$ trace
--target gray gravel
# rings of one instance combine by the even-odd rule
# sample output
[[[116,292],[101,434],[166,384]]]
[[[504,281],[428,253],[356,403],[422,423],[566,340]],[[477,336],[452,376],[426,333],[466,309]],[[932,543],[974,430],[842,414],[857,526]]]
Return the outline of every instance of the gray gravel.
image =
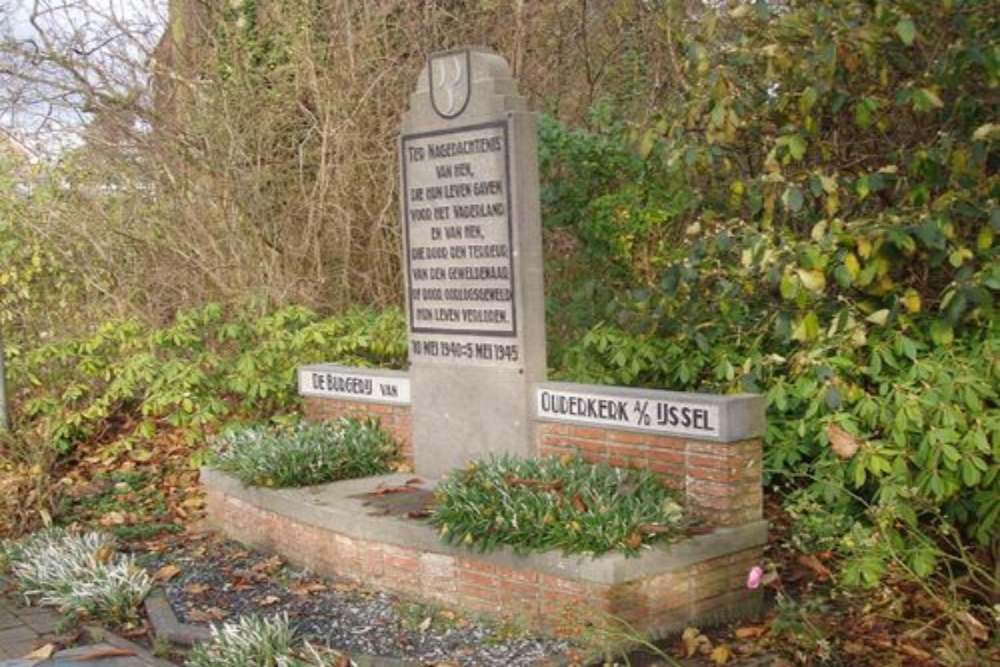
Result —
[[[401,659],[424,665],[446,664],[491,667],[568,664],[574,648],[566,641],[527,635],[501,625],[485,624],[446,609],[419,605],[382,592],[365,589],[345,581],[323,579],[281,563],[276,559],[212,535],[167,541],[139,559],[152,573],[172,564],[179,571],[160,583],[172,608],[180,621],[197,624],[236,618],[246,614],[287,614],[292,623],[311,641],[355,656],[366,655]],[[173,567],[160,572],[169,575]]]

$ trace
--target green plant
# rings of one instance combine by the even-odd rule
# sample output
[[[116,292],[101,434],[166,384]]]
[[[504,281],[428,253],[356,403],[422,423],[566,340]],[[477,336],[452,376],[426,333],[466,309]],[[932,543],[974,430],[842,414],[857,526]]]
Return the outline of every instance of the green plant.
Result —
[[[596,249],[611,255],[617,269],[601,275],[608,284],[601,291],[563,288],[549,312],[579,309],[590,318],[557,315],[557,323],[586,323],[573,342],[552,345],[557,378],[571,380],[721,392],[756,391],[767,396],[766,468],[770,481],[790,481],[791,505],[811,504],[836,524],[804,519],[802,543],[838,545],[845,583],[874,587],[893,562],[904,562],[917,577],[952,569],[944,547],[956,548],[955,534],[989,554],[1000,516],[997,411],[1000,374],[994,306],[1000,284],[998,182],[995,172],[997,130],[989,92],[999,73],[989,10],[977,2],[909,3],[838,1],[818,3],[757,4],[707,10],[682,30],[683,84],[666,95],[659,112],[642,124],[597,125],[589,134],[550,130],[552,173],[577,173],[583,182],[552,187],[549,209],[570,211],[549,220],[581,241],[581,262]],[[648,258],[614,249],[651,212],[650,203],[672,203],[669,241]],[[574,164],[607,144],[632,151],[620,170],[630,181]],[[644,173],[672,178],[671,191],[639,179]],[[567,137],[585,146],[567,150]],[[872,548],[879,538],[892,548]]]
[[[453,471],[437,487],[431,521],[446,541],[485,551],[507,544],[518,551],[561,550],[565,552],[598,554],[613,550],[634,554],[653,541],[678,535],[684,527],[681,507],[653,473],[646,471],[613,468],[602,464],[594,465],[574,457],[530,459],[502,456],[472,463],[467,468]]]
[[[223,472],[234,475],[245,484],[275,487],[302,486],[387,473],[397,453],[397,446],[385,432],[380,430],[375,421],[342,418],[332,422],[302,423],[291,426],[258,426],[231,432],[220,437],[214,443],[207,463]]]
[[[93,532],[78,534],[61,529],[45,529],[21,541],[13,552],[11,572],[25,598],[46,606],[53,606],[72,616],[97,618],[118,624],[127,624],[137,619],[137,608],[152,587],[152,579],[144,570],[136,566],[132,560],[114,552],[115,541],[110,535]]]
[[[198,310],[180,312],[170,325],[154,330],[136,320],[108,321],[86,337],[43,344],[29,350],[9,349],[10,384],[18,419],[28,427],[46,433],[51,447],[63,455],[71,451],[75,443],[92,437],[112,438],[106,443],[128,453],[155,436],[160,428],[179,428],[190,442],[203,441],[228,418],[267,419],[291,411],[297,404],[294,377],[296,366],[324,361],[361,365],[399,366],[406,353],[402,311],[391,308],[379,314],[354,310],[339,317],[325,319],[307,308],[291,306],[260,315],[250,305],[233,310],[211,303]],[[117,423],[126,416],[133,418],[132,428],[122,432]]]
[[[327,649],[318,649],[300,638],[297,632],[290,624],[286,615],[270,617],[251,615],[219,625],[213,625],[211,641],[197,644],[189,655],[185,664],[189,667],[307,667],[333,667],[350,663],[344,655]]]

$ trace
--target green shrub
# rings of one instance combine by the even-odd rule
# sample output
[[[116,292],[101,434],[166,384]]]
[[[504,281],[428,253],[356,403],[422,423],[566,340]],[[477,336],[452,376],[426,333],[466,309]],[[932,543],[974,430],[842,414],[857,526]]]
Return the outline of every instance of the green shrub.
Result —
[[[138,440],[152,439],[161,427],[178,428],[191,442],[199,442],[231,419],[264,420],[292,412],[298,407],[295,368],[308,363],[333,362],[359,366],[399,367],[405,357],[406,345],[402,311],[390,308],[381,313],[358,310],[327,319],[306,308],[292,305],[267,314],[250,307],[228,309],[213,303],[200,309],[179,313],[170,325],[155,330],[136,320],[104,322],[91,336],[42,344],[32,349],[8,348],[9,382],[16,418],[24,428],[47,434],[53,448],[65,455],[79,442],[99,433],[119,434],[121,447],[130,451]],[[134,427],[123,432],[117,425],[129,421]]]
[[[990,90],[999,74],[990,11],[981,2],[901,3],[835,0],[708,9],[681,29],[686,84],[666,92],[660,111],[642,125],[596,124],[590,133],[548,128],[547,174],[575,174],[573,186],[548,185],[549,224],[575,236],[582,251],[568,265],[604,252],[612,259],[599,290],[581,281],[550,298],[555,323],[585,323],[572,342],[556,341],[552,363],[558,379],[711,392],[755,391],[766,395],[769,406],[764,458],[769,479],[799,490],[789,498],[789,509],[814,508],[800,523],[803,548],[833,548],[842,582],[874,585],[885,572],[909,571],[921,578],[976,569],[967,554],[995,550],[1000,513],[998,326],[993,313],[1000,284],[996,159],[997,128]],[[617,155],[624,177],[591,168],[590,155]],[[659,235],[637,235],[659,207],[669,211]],[[566,325],[557,332],[563,340],[573,335]],[[943,45],[938,56],[924,46]]]
[[[604,464],[594,465],[573,457],[528,459],[503,456],[471,464],[467,468],[451,472],[438,486],[431,520],[446,541],[485,551],[507,544],[518,551],[561,550],[566,553],[600,554],[615,549],[634,556],[644,544],[678,535],[684,527],[681,507],[652,472],[612,468]]]
[[[135,621],[138,616],[138,607],[151,589],[152,580],[142,568],[137,567],[131,559],[114,552],[114,537],[103,533],[91,532],[79,534],[60,529],[47,529],[27,538],[8,551],[12,575],[25,598],[46,606],[53,606],[72,616],[96,618],[118,624],[125,624]]]
[[[290,426],[259,426],[231,432],[217,439],[209,456],[209,465],[234,476],[247,485],[274,487],[296,487],[388,473],[398,452],[397,445],[374,421],[342,418],[333,422],[301,423]]]

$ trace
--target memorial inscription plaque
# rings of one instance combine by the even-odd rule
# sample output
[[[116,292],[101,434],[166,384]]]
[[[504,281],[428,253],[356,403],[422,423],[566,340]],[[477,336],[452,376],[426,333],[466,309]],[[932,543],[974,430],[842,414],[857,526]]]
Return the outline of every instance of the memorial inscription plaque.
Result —
[[[406,136],[402,140],[405,241],[409,270],[408,302],[413,317],[411,346],[414,356],[432,355],[433,338],[421,334],[462,334],[466,336],[515,336],[517,329],[515,302],[510,191],[508,127],[505,121],[477,126]],[[456,348],[457,356],[484,361],[492,360],[491,349],[473,346],[470,341],[468,349]]]
[[[404,120],[399,144],[402,229],[412,395],[414,456],[417,472],[436,477],[473,459],[504,452],[528,456],[534,453],[531,384],[544,379],[545,359],[540,213],[538,197],[537,128],[534,114],[527,112],[505,60],[489,50],[474,48],[432,55],[420,76]]]

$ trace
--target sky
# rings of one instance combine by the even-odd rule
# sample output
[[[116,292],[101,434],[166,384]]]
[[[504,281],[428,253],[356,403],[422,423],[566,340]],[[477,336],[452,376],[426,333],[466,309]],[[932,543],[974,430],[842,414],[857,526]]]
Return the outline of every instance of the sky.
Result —
[[[33,147],[48,153],[64,144],[72,145],[87,116],[80,108],[80,98],[68,93],[62,82],[70,80],[65,72],[44,63],[44,59],[27,60],[3,56],[12,47],[23,52],[54,55],[78,63],[76,71],[94,86],[118,92],[145,86],[143,64],[162,33],[166,14],[166,0],[0,0],[0,126]],[[34,80],[46,80],[50,85],[26,84],[23,74]],[[34,25],[30,19],[34,12]]]

